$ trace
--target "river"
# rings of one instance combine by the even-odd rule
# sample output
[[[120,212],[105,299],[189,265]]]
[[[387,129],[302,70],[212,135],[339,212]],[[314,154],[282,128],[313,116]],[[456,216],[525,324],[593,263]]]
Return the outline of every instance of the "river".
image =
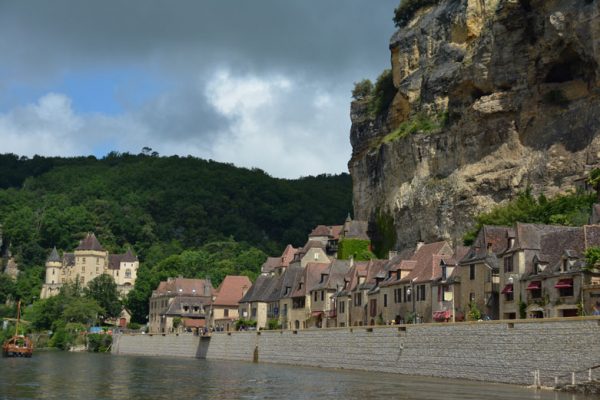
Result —
[[[412,377],[380,373],[334,370],[241,362],[211,361],[204,360],[125,356],[114,356],[107,354],[73,353],[54,351],[37,351],[31,359],[11,358],[0,359],[0,399],[317,399],[439,399],[449,400],[460,399],[527,399],[580,400],[586,397],[523,388],[518,386]]]

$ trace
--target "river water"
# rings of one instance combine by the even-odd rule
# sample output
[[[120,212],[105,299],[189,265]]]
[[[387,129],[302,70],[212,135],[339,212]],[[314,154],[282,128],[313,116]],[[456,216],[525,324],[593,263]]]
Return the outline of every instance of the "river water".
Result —
[[[579,400],[587,397],[555,393],[550,391],[537,391],[517,386],[410,377],[391,374],[322,369],[240,362],[212,361],[203,360],[125,356],[114,356],[107,354],[71,353],[52,351],[37,351],[31,359],[11,358],[0,358],[0,399],[7,399],[317,399],[442,399],[446,400],[463,399],[528,399]]]

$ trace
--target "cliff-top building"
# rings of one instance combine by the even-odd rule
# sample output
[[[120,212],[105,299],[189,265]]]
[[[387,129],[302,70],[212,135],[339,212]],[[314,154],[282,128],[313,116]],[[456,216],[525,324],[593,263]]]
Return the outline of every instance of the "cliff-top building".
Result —
[[[127,294],[134,286],[139,266],[139,262],[136,256],[129,250],[123,254],[111,254],[103,248],[93,233],[88,233],[78,246],[73,253],[63,253],[62,258],[54,247],[46,262],[46,271],[45,282],[42,288],[41,295],[42,299],[50,297],[59,293],[61,287],[66,283],[79,282],[83,288],[92,280],[104,273],[113,277],[121,295]]]

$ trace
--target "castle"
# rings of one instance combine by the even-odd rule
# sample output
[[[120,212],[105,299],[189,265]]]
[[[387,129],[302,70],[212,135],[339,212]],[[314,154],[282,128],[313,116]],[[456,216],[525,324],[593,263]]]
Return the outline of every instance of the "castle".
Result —
[[[64,253],[61,258],[56,248],[53,249],[46,262],[46,274],[40,297],[44,299],[58,294],[63,284],[77,282],[84,288],[90,281],[104,273],[113,277],[122,296],[126,295],[134,286],[139,266],[139,262],[136,256],[129,250],[123,254],[111,254],[103,248],[93,233],[88,233],[78,246],[73,253]]]

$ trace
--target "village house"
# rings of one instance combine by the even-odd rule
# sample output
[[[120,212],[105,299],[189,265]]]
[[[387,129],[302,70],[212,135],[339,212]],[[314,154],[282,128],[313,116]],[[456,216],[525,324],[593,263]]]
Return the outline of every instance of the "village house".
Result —
[[[239,314],[241,318],[256,322],[256,329],[264,329],[267,325],[268,320],[269,320],[268,309],[270,301],[269,298],[277,281],[278,277],[273,274],[261,274],[243,297],[239,300]]]
[[[539,241],[539,252],[534,253],[530,266],[521,277],[521,298],[526,318],[567,317],[572,317],[591,313],[600,293],[600,273],[597,269],[587,265],[585,258],[585,251],[591,247],[600,246],[600,225],[589,225],[584,227],[568,228],[541,234]]]
[[[310,290],[311,304],[311,316],[313,316],[316,327],[336,327],[336,307],[335,294],[344,286],[344,278],[350,267],[350,261],[346,260],[334,260],[327,269],[321,272],[319,283]]]
[[[299,329],[301,321],[292,319],[297,313],[292,312],[294,305],[294,299],[292,295],[302,275],[304,270],[300,265],[300,263],[295,263],[288,267],[283,274],[283,278],[279,302],[279,322],[283,329]],[[296,321],[298,321],[297,326],[299,327],[296,327]]]
[[[431,317],[433,321],[438,322],[460,321],[464,319],[465,313],[460,311],[461,305],[460,301],[461,297],[461,292],[459,260],[464,258],[469,250],[469,247],[460,246],[456,246],[453,254],[451,258],[443,257],[439,257],[439,267],[433,269],[434,275],[431,282],[431,293],[432,313]]]
[[[212,305],[212,321],[210,325],[216,330],[223,331],[235,330],[235,323],[239,318],[238,308],[239,302],[253,284],[247,276],[232,276],[228,275],[223,280],[216,291]]]
[[[500,319],[499,301],[500,265],[503,261],[499,255],[507,249],[507,236],[511,228],[507,227],[484,225],[479,231],[472,245],[464,258],[459,261],[458,277],[458,284],[460,291],[459,296],[455,299],[457,307],[463,315],[468,315],[471,306],[476,307],[483,314],[491,319]]]
[[[157,289],[153,291],[149,301],[149,333],[169,333],[184,330],[196,330],[208,328],[207,320],[210,321],[211,309],[214,292],[210,279],[188,279],[179,277],[169,279],[160,283]]]
[[[542,236],[555,232],[562,236],[571,234],[568,232],[579,228],[549,225],[516,223],[514,227],[508,230],[505,238],[506,250],[498,256],[503,258],[503,263],[500,273],[500,302],[499,313],[501,319],[514,319],[526,317],[526,310],[522,308],[525,303],[525,291],[527,286],[523,278],[534,270],[534,258],[544,258],[541,249]]]
[[[136,256],[129,250],[123,254],[111,254],[103,248],[93,233],[88,233],[78,246],[73,253],[64,253],[61,257],[55,247],[46,261],[46,274],[40,297],[44,299],[58,294],[63,284],[77,282],[84,288],[89,282],[102,274],[107,274],[113,277],[121,296],[125,296],[134,286],[139,266],[139,262]]]
[[[344,278],[344,287],[336,294],[337,310],[336,314],[337,326],[343,327],[346,326],[362,326],[366,324],[366,314],[365,309],[367,300],[365,295],[367,290],[361,289],[361,285],[365,283],[367,276],[368,261],[352,261],[348,272]]]
[[[322,274],[329,268],[330,262],[328,261],[323,263],[319,263],[315,262],[306,264],[301,274],[299,274],[296,284],[291,296],[292,300],[292,308],[290,312],[289,318],[292,324],[293,329],[304,329],[312,327],[320,327],[316,324],[321,320],[321,310],[315,310],[314,314],[312,311],[312,303],[311,292],[321,281]]]

